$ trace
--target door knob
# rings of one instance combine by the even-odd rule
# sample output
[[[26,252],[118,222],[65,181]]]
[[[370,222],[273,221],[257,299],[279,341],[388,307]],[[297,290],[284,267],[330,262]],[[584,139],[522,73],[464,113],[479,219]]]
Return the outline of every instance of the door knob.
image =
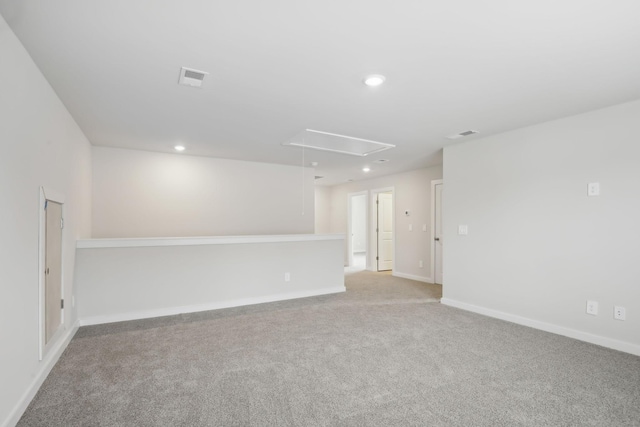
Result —
[[[435,237],[434,240],[436,241],[440,241],[440,238],[439,237]]]

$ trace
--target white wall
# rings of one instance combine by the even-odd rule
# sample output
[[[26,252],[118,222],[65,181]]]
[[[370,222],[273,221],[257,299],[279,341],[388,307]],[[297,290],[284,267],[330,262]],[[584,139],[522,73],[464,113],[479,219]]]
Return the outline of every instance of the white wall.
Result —
[[[640,100],[445,148],[444,155],[444,302],[545,329],[630,352],[640,353],[640,140],[637,133],[640,120]],[[586,315],[584,308],[587,300],[599,301],[599,316]],[[626,306],[627,321],[613,320],[613,305]],[[587,184],[591,182],[600,182],[600,197],[587,197]],[[458,224],[468,224],[468,236],[457,236]]]
[[[80,241],[78,250],[77,277],[79,314],[82,324],[94,324],[199,311],[345,291],[342,252],[345,236],[292,235],[196,239],[131,239],[107,241]],[[285,281],[285,273],[289,273],[289,281]]]
[[[92,234],[94,238],[121,237],[150,237],[273,234],[306,234],[314,232],[314,194],[313,173],[310,168],[303,183],[302,168],[296,167],[250,162],[102,147],[93,147],[93,225]]]
[[[329,213],[331,233],[347,233],[348,223],[348,194],[363,191],[369,191],[389,187],[394,187],[395,225],[395,236],[396,242],[394,274],[419,280],[432,281],[432,274],[430,270],[430,252],[431,234],[430,225],[431,217],[430,206],[431,180],[442,179],[442,166],[437,166],[371,179],[352,182],[331,187],[331,195],[329,203],[322,208]],[[368,227],[370,238],[368,268],[374,268],[375,258],[375,223],[371,220],[373,214],[369,205],[370,211]],[[345,265],[348,261],[347,249],[345,247]],[[410,211],[410,217],[404,215],[405,209]],[[421,227],[427,224],[427,232],[423,232]],[[413,232],[408,229],[409,223],[413,225]],[[424,267],[419,267],[419,260],[423,261]],[[370,195],[369,204],[371,205],[373,199]]]
[[[0,138],[2,145],[0,160],[0,194],[3,198],[0,213],[0,281],[4,303],[0,315],[1,346],[0,355],[0,425],[11,425],[16,422],[55,360],[55,351],[39,363],[39,310],[38,306],[39,272],[38,256],[39,204],[40,185],[65,195],[64,213],[66,224],[63,236],[64,292],[67,298],[64,326],[69,339],[77,316],[71,302],[76,238],[89,237],[90,229],[91,174],[90,147],[85,137],[2,17],[0,17]]]
[[[352,197],[351,216],[352,214],[352,252],[365,252],[367,248],[366,249],[367,216],[366,218],[367,206],[366,207],[367,199],[366,194]]]
[[[315,186],[315,201],[314,205],[315,219],[315,234],[326,234],[331,232],[330,217],[331,189],[331,187],[319,186]]]

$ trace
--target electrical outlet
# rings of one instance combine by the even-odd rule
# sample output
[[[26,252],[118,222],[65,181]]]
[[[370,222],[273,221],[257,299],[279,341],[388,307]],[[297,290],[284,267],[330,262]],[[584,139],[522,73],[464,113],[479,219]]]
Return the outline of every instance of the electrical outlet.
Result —
[[[423,268],[423,262],[421,259],[419,262],[419,267],[422,268]]]
[[[586,306],[586,313],[592,315],[597,315],[598,313],[598,302],[594,301],[589,301],[588,299]]]
[[[621,320],[625,320],[626,318],[626,311],[624,307],[618,306],[614,306],[614,319]]]
[[[411,224],[410,223],[408,227],[409,231],[412,231],[413,229],[413,225]]]
[[[287,272],[284,274],[284,278],[285,282],[289,282],[291,280],[291,276],[289,272]]]

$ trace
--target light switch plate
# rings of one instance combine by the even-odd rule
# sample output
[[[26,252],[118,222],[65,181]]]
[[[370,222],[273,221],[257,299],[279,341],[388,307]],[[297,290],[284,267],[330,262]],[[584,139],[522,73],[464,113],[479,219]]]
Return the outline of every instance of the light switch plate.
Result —
[[[468,226],[466,225],[459,225],[458,230],[458,234],[461,235],[467,235],[468,233]]]

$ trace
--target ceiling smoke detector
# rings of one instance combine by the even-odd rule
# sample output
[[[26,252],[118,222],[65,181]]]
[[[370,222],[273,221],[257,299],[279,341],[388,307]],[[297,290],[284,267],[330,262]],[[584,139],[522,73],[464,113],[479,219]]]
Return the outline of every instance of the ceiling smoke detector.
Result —
[[[180,73],[179,84],[194,87],[201,87],[203,83],[204,77],[210,73],[206,72],[188,68],[186,67],[182,67]]]
[[[460,132],[460,133],[448,136],[446,138],[453,140],[465,137],[470,135],[477,134],[480,132],[476,130],[467,130],[469,131]]]

